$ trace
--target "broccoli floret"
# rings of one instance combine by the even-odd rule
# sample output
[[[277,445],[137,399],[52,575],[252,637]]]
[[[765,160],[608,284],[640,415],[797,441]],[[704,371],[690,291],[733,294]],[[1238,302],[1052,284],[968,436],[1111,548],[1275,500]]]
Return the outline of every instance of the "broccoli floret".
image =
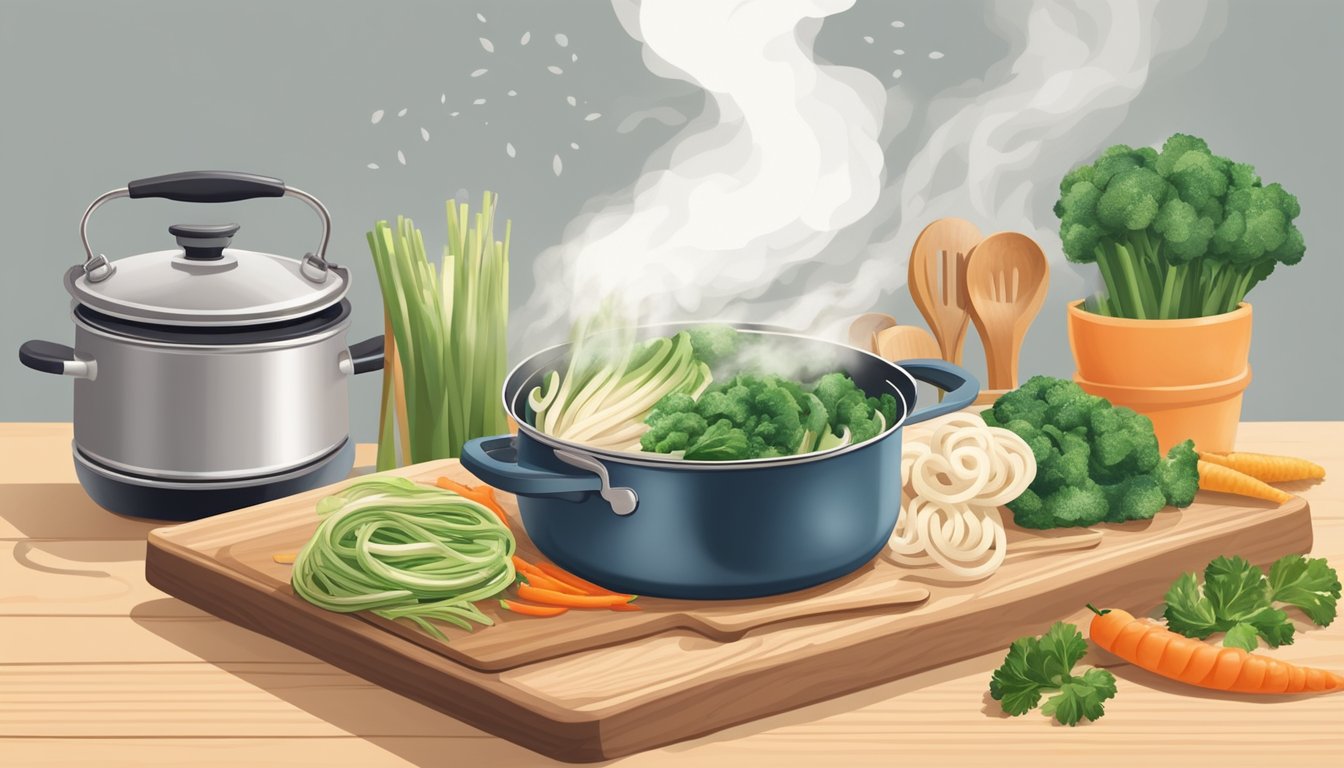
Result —
[[[737,353],[743,342],[743,334],[731,326],[719,324],[709,324],[692,327],[685,332],[689,335],[694,354],[697,358],[711,367],[722,361],[730,358]]]
[[[1004,427],[1019,435],[1032,450],[1037,466],[1036,476],[1027,492],[1008,505],[1019,525],[1034,528],[1073,526],[1150,518],[1167,505],[1186,506],[1192,501],[1197,484],[1196,457],[1191,442],[1174,447],[1163,461],[1150,419],[1128,408],[1112,406],[1108,400],[1087,394],[1073,382],[1037,375],[1015,390],[1003,395],[982,415],[987,424]]]
[[[1264,185],[1252,167],[1214,154],[1201,138],[1176,133],[1165,142],[1160,152],[1117,145],[1106,150],[1091,164],[1074,169],[1064,176],[1054,210],[1060,221],[1060,237],[1067,259],[1079,263],[1097,263],[1106,288],[1104,294],[1088,305],[1105,314],[1141,319],[1185,318],[1232,311],[1252,287],[1270,275],[1277,264],[1295,265],[1305,252],[1304,240],[1292,221],[1300,214],[1299,201],[1277,184]]]
[[[1169,449],[1166,462],[1159,465],[1158,478],[1163,493],[1170,504],[1176,507],[1186,507],[1192,503],[1198,488],[1198,456],[1195,450],[1193,441],[1187,440]]]
[[[705,419],[695,411],[696,402],[687,395],[675,393],[666,396],[659,401],[645,421],[650,427],[640,438],[641,449],[648,452],[668,453],[687,449],[705,433],[708,425]]]

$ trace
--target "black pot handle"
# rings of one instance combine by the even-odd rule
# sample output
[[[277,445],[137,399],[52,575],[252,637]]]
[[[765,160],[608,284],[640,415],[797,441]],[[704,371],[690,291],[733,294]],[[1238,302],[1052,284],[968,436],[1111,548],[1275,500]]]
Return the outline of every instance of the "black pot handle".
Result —
[[[45,373],[92,379],[97,371],[94,361],[77,359],[73,348],[62,344],[41,340],[28,340],[19,347],[19,359],[22,364],[31,369]]]
[[[127,184],[128,196],[133,199],[146,198],[160,198],[189,203],[222,203],[258,198],[283,197],[287,188],[281,179],[248,173],[231,171],[188,171],[132,180]]]
[[[383,369],[385,362],[384,336],[380,335],[362,341],[350,346],[348,351],[354,375]]]
[[[124,187],[107,192],[95,199],[86,210],[80,223],[80,236],[86,255],[83,271],[89,282],[98,282],[108,279],[115,271],[115,267],[104,254],[95,254],[89,241],[87,232],[89,219],[94,211],[109,200],[120,198],[159,198],[192,203],[222,203],[258,198],[295,197],[306,203],[318,214],[322,224],[321,240],[315,252],[306,254],[302,260],[301,275],[318,284],[325,282],[331,265],[324,259],[330,238],[331,221],[329,213],[319,200],[306,192],[286,185],[281,179],[248,173],[229,171],[190,171],[132,180]]]

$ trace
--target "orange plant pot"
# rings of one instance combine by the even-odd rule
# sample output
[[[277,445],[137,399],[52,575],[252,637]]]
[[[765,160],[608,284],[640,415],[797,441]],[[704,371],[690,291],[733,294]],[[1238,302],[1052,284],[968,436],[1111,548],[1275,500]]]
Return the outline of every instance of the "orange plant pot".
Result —
[[[1103,316],[1083,310],[1081,300],[1068,305],[1068,333],[1077,369],[1075,380],[1084,390],[1149,416],[1163,451],[1186,439],[1193,439],[1200,451],[1232,452],[1240,417],[1243,393],[1251,378],[1249,359],[1252,324],[1252,307],[1244,302],[1233,312],[1207,317],[1172,320],[1137,320]]]

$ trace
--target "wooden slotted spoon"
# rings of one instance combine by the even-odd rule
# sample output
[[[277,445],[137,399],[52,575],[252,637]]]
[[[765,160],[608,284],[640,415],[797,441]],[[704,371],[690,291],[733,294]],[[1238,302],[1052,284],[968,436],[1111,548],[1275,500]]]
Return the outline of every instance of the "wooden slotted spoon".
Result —
[[[918,326],[903,326],[897,325],[879,332],[874,336],[875,353],[887,360],[894,362],[916,359],[937,358],[941,355],[936,342],[929,332]]]
[[[896,317],[885,313],[870,312],[858,316],[852,323],[849,329],[848,341],[851,346],[877,353],[876,339],[879,332],[897,325]]]
[[[973,249],[966,268],[966,291],[972,319],[982,340],[986,355],[989,390],[1008,390],[1018,387],[1018,364],[1021,345],[1031,323],[1045,300],[1049,283],[1049,270],[1046,258],[1039,246],[1028,236],[1013,232],[1001,232],[988,236]]]
[[[943,359],[960,365],[968,325],[970,320],[963,279],[969,254],[981,238],[978,228],[970,222],[959,218],[948,217],[934,221],[921,232],[912,248],[908,280],[912,298],[934,334]]]

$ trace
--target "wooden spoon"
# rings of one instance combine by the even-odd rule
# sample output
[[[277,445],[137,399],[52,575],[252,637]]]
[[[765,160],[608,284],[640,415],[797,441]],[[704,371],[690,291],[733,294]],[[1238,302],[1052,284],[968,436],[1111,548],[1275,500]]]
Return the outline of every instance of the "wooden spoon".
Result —
[[[969,319],[965,292],[961,288],[969,253],[981,238],[978,228],[966,220],[948,217],[934,221],[921,232],[912,248],[908,280],[912,298],[933,332],[944,360],[960,365]]]
[[[857,317],[850,326],[848,340],[851,346],[877,353],[876,336],[878,332],[897,325],[897,321],[893,316],[883,313],[866,313]]]
[[[902,326],[898,325],[878,332],[875,338],[876,352],[880,357],[893,362],[915,359],[936,359],[941,356],[938,344],[930,334],[919,326]]]
[[[992,390],[1015,389],[1018,385],[1018,367],[1021,344],[1031,323],[1045,300],[1049,283],[1049,270],[1045,255],[1031,238],[1016,232],[1000,232],[985,238],[972,250],[965,273],[967,295],[972,319],[982,340],[987,359],[988,387]]]

